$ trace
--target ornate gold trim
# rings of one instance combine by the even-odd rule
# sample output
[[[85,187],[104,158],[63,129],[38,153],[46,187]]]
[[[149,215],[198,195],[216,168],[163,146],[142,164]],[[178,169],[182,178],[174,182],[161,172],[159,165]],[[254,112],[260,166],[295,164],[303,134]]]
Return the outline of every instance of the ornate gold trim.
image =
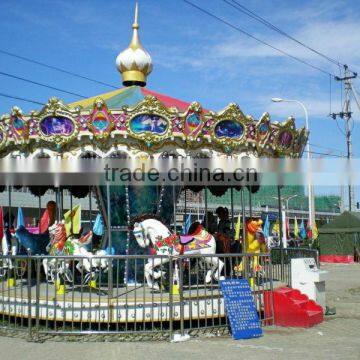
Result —
[[[0,151],[4,149],[6,147],[7,143],[7,134],[5,130],[3,125],[4,125],[3,121],[6,119],[3,117],[1,119],[2,121],[0,123],[0,130],[2,137],[1,135],[0,142]]]
[[[290,117],[289,119],[282,123],[278,124],[278,128],[276,133],[275,136],[275,149],[278,153],[280,152],[282,153],[280,154],[293,156],[294,152],[294,145],[297,135],[297,133],[295,129],[295,122],[294,118]],[[288,146],[282,146],[280,143],[280,138],[284,132],[286,132],[290,133],[292,137],[291,141]]]
[[[291,118],[283,123],[271,122],[269,114],[265,113],[258,121],[244,114],[236,104],[231,104],[219,113],[211,112],[203,112],[200,104],[196,102],[192,103],[183,113],[176,108],[168,108],[153,96],[147,96],[133,107],[128,106],[109,110],[104,99],[96,98],[92,110],[70,109],[59,100],[53,97],[38,113],[34,111],[24,117],[20,109],[14,107],[11,114],[6,114],[1,117],[0,128],[3,134],[0,146],[2,157],[6,153],[16,150],[29,154],[39,148],[50,149],[60,154],[72,151],[84,146],[89,146],[104,151],[119,145],[132,149],[138,149],[149,154],[179,148],[187,152],[193,152],[199,149],[208,149],[223,153],[224,156],[242,153],[252,153],[256,156],[267,156],[271,157],[282,156],[298,157],[302,154],[308,135],[305,129],[296,130],[294,120]],[[73,131],[69,136],[60,134],[52,135],[45,135],[41,130],[41,121],[50,116],[59,116],[66,117],[72,123]],[[242,128],[242,134],[237,138],[231,138],[225,131],[221,133],[224,137],[217,137],[215,133],[216,126],[223,120],[236,121]],[[11,135],[12,127],[12,119],[22,116],[28,127],[28,136],[21,136]],[[158,116],[165,122],[149,119],[149,127],[140,125],[138,129],[130,127],[132,120],[137,116],[143,114]],[[92,121],[96,116],[98,110],[108,115],[109,127],[102,131],[92,126]],[[280,144],[281,134],[285,131],[290,131],[292,138],[290,144],[286,147]],[[194,126],[186,126],[186,119],[193,113],[200,117],[200,124],[196,127],[197,121],[189,124]],[[260,135],[259,130],[264,123],[268,124],[269,128],[266,134]],[[121,117],[121,131],[116,128],[117,116]],[[164,132],[157,133],[149,130]]]
[[[306,144],[308,140],[309,133],[304,126],[303,128],[299,129],[296,131],[297,135],[294,144],[294,154],[301,156],[304,150]]]

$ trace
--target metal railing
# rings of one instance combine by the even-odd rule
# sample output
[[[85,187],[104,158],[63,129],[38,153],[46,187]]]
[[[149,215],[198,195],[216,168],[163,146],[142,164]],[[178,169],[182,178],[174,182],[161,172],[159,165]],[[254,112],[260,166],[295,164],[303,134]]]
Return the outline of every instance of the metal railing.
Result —
[[[197,215],[198,213],[203,214],[207,211],[214,211],[220,206],[224,206],[224,203],[208,203],[205,210],[205,204],[192,201],[187,201],[186,206],[186,212],[185,210],[185,204],[183,200],[180,200],[177,205],[177,210],[179,214],[183,215],[184,213]],[[291,219],[297,218],[298,219],[308,219],[308,211],[304,210],[296,209],[287,209],[287,216]],[[340,215],[340,212],[322,211],[316,210],[316,220],[325,219],[333,219]],[[252,208],[252,216],[260,216],[264,211],[264,207],[254,205]],[[234,216],[236,217],[241,211],[241,206],[237,204],[234,204]],[[268,213],[278,213],[278,207],[268,207]],[[245,209],[246,215],[250,215],[250,207],[246,204]]]
[[[270,256],[266,254],[257,255],[249,254],[223,254],[217,255],[147,256],[146,255],[93,257],[7,256],[0,255],[0,329],[27,332],[28,339],[37,340],[43,335],[59,335],[111,334],[128,336],[140,334],[148,334],[170,339],[174,333],[185,333],[196,334],[205,331],[227,331],[228,325],[223,298],[220,289],[218,280],[222,278],[244,278],[249,281],[256,306],[262,325],[273,324],[273,309],[271,293],[273,286],[272,276],[273,272]],[[219,267],[222,263],[223,268],[220,274]]]
[[[304,248],[296,248],[272,248],[270,252],[272,263],[272,267],[273,275],[272,273],[273,280],[277,280],[280,281],[286,285],[291,286],[291,259],[296,258],[314,258],[316,262],[318,267],[320,267],[319,256],[318,251],[314,249]]]

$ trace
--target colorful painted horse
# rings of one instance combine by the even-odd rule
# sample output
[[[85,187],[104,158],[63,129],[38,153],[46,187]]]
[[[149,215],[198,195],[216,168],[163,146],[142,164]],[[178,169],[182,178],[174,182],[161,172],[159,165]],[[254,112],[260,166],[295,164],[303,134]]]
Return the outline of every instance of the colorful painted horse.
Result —
[[[55,223],[49,227],[49,232],[51,240],[48,247],[48,251],[51,256],[65,256],[72,255],[81,257],[81,259],[76,259],[77,263],[76,268],[81,272],[85,271],[84,283],[95,279],[101,269],[105,273],[108,269],[108,260],[100,257],[108,254],[106,250],[97,250],[94,254],[85,248],[91,243],[93,235],[92,231],[81,237],[77,237],[73,236],[68,238],[66,236],[66,230],[64,222]],[[70,282],[73,282],[73,277],[69,269],[70,269],[69,261],[65,260],[58,260],[55,258],[49,260],[44,258],[43,265],[45,273],[50,281],[54,282],[59,275],[64,275],[65,279]]]
[[[64,277],[67,281],[72,282],[73,278],[72,274],[70,270],[70,266],[69,262],[64,259],[56,259],[55,256],[60,256],[71,255],[71,243],[67,242],[65,225],[62,223],[58,223],[56,222],[48,228],[50,240],[46,248],[47,254],[55,257],[51,259],[47,258],[43,259],[43,266],[47,281],[54,283],[62,277]]]
[[[153,218],[149,218],[144,220],[134,223],[133,228],[133,233],[140,247],[144,248],[149,246],[153,248],[157,255],[167,255],[192,254],[211,255],[216,253],[216,243],[214,237],[209,233],[199,224],[194,232],[190,236],[182,237],[171,233],[167,227],[159,220]],[[161,271],[155,271],[159,267],[170,260],[162,258],[153,258],[148,261],[144,269],[147,285],[154,290],[159,290],[159,284],[154,281],[165,274]],[[212,276],[216,281],[221,279],[221,274],[224,264],[218,257],[205,257],[204,260],[210,266],[205,279],[206,283],[211,283]]]

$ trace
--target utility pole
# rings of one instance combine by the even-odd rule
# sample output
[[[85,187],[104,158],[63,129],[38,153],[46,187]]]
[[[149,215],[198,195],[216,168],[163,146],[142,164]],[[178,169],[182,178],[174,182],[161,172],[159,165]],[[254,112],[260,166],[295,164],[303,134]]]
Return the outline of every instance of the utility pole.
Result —
[[[344,77],[335,77],[335,81],[341,81],[344,85],[344,102],[342,111],[339,113],[333,113],[329,115],[335,120],[338,116],[345,121],[345,132],[347,151],[347,158],[350,160],[352,157],[352,142],[351,133],[352,131],[351,126],[352,114],[351,109],[350,96],[353,91],[352,83],[351,80],[357,77],[357,73],[350,72],[347,65],[344,65]],[[352,211],[353,206],[355,203],[355,197],[354,190],[352,184],[351,173],[348,180],[348,197],[349,211]]]
[[[340,210],[340,213],[343,213],[345,210],[345,191],[344,186],[345,185],[341,184],[340,189],[340,198],[341,198],[339,206]]]

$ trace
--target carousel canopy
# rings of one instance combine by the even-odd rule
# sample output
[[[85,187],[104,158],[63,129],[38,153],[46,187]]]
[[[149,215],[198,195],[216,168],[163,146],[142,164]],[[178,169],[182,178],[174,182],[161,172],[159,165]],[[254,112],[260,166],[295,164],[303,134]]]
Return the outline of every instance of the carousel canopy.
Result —
[[[78,102],[66,105],[57,98],[53,98],[40,110],[25,114],[17,107],[13,107],[10,114],[2,115],[0,123],[0,153],[3,157],[15,151],[27,156],[41,150],[48,149],[59,154],[75,153],[86,147],[102,154],[117,150],[121,147],[132,150],[141,150],[150,153],[168,151],[172,149],[182,149],[186,151],[208,149],[229,155],[243,153],[259,156],[277,157],[281,156],[298,157],[302,154],[308,135],[305,129],[296,130],[294,119],[290,118],[283,123],[271,122],[269,114],[265,113],[258,121],[249,116],[245,116],[237,104],[231,104],[220,112],[204,111],[199,103],[195,102],[190,104],[137,86],[132,86]]]
[[[140,102],[140,101],[144,100],[146,96],[153,96],[158,99],[161,103],[167,107],[175,107],[181,111],[186,111],[190,104],[189,102],[182,101],[169,96],[157,93],[148,89],[144,87],[136,86],[130,86],[96,96],[69,104],[69,107],[73,108],[73,109],[79,106],[84,110],[91,110],[97,98],[101,98],[106,104],[108,108],[113,109],[120,109],[124,106],[134,106]]]

